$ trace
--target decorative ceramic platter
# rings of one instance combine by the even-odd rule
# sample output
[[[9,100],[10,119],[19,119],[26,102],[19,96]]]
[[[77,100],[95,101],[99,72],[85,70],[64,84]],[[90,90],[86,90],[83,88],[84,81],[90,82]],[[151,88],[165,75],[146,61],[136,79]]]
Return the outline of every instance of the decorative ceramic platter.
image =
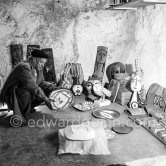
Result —
[[[133,128],[129,126],[124,124],[121,124],[113,127],[111,127],[113,128],[111,129],[117,133],[122,134],[126,134],[130,133],[133,129]]]
[[[93,111],[93,113],[92,113],[94,117],[98,118],[107,119],[115,119],[119,117],[120,115],[120,113],[114,110],[110,109],[102,109],[98,110]]]
[[[55,101],[51,101],[51,102],[53,109],[66,108],[70,106],[74,103],[74,97],[71,91],[66,89],[58,89],[60,90],[55,90],[51,92],[49,98]]]
[[[87,111],[94,108],[95,106],[93,102],[84,102],[76,104],[73,106],[73,107],[81,111]]]

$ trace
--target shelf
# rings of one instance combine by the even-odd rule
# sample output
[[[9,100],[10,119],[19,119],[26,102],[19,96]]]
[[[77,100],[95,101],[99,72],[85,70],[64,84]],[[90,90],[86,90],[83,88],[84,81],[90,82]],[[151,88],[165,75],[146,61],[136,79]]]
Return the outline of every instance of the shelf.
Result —
[[[151,5],[162,4],[166,4],[166,0],[132,0],[132,1],[124,3],[116,4],[111,4],[109,8],[110,9],[125,9],[123,10],[132,9],[137,10],[137,8],[144,7]]]

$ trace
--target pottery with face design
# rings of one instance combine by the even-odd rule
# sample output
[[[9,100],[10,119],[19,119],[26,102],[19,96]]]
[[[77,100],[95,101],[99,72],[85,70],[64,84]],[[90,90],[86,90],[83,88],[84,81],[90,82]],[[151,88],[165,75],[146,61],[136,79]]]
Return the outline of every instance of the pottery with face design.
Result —
[[[75,78],[75,82],[74,80],[75,83],[72,88],[72,90],[74,94],[75,95],[76,95],[80,96],[83,90],[83,88],[81,84],[79,82],[79,78],[78,74]]]
[[[136,74],[132,76],[131,85],[131,89],[133,92],[131,100],[129,105],[131,109],[132,108],[138,108],[138,99],[137,95],[138,97],[138,92],[142,91],[141,90],[142,84],[142,78],[138,75]]]

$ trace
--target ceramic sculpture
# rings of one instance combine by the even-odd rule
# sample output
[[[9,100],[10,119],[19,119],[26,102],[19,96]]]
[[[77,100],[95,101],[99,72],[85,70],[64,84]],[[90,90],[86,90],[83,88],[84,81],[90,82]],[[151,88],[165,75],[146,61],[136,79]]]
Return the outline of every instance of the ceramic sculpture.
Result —
[[[67,65],[66,63],[64,70],[61,75],[60,78],[59,83],[58,81],[58,86],[62,88],[69,89],[71,88],[73,84],[73,80],[71,74],[70,73],[71,65],[69,62]]]
[[[107,67],[106,72],[107,77],[109,81],[110,82],[113,78],[114,80],[114,75],[117,73],[125,73],[125,65],[123,63],[117,62],[115,62],[111,64]]]
[[[59,85],[60,87],[70,89],[76,84],[78,85],[78,83],[76,83],[78,80],[79,84],[79,89],[83,89],[81,87],[84,80],[84,77],[82,67],[80,63],[68,63],[65,65],[64,72],[62,72],[61,77],[58,83],[58,87]]]
[[[81,64],[77,63],[72,63],[71,72],[73,80],[73,83],[72,90],[74,94],[74,95],[78,95],[80,96],[83,90],[83,86],[81,85],[83,81],[83,71],[80,69],[82,69]]]
[[[133,91],[131,99],[129,103],[129,107],[132,108],[138,108],[138,94],[141,90],[142,83],[141,85],[142,81],[142,78],[137,74],[135,74],[132,76],[131,85],[131,90]]]
[[[94,93],[93,89],[93,85],[98,82],[99,83],[101,84],[100,80],[98,78],[92,77],[90,76],[87,82],[84,83],[84,86],[86,90],[86,100],[91,101],[93,101],[99,99],[99,97]]]
[[[112,103],[114,103],[116,99],[119,89],[120,85],[119,81],[112,79],[110,83],[108,84],[107,88],[110,92],[111,90],[111,94],[112,93],[110,98],[109,98]]]
[[[144,82],[143,84],[144,80],[144,72],[141,66],[141,60],[140,59],[136,59],[135,62],[135,64],[136,74],[140,76],[142,80],[141,85],[141,90],[138,94],[138,102],[140,107],[145,107],[145,104],[146,92],[144,88]]]
[[[14,44],[10,45],[11,56],[12,62],[12,68],[14,68],[19,62],[23,61],[23,46],[20,44]]]
[[[46,49],[42,49],[45,53],[46,54],[50,57],[47,61],[45,65],[45,69],[48,68],[49,70],[47,73],[46,70],[43,74],[46,81],[51,82],[57,83],[56,79],[56,75],[55,71],[54,62],[53,52],[52,48],[44,48]]]
[[[98,77],[101,82],[102,82],[105,70],[106,56],[107,58],[108,47],[100,46],[98,46],[97,49],[96,61],[95,64],[93,76],[96,77]]]
[[[75,95],[76,95],[80,96],[83,90],[83,88],[81,84],[79,82],[79,78],[78,74],[75,78],[75,83],[72,88],[72,90],[74,94]]]
[[[98,100],[96,100],[93,102],[99,106],[104,106],[112,104],[111,103],[111,101],[107,99],[105,99],[105,96],[110,97],[111,96],[111,92],[102,86],[100,82],[95,82],[93,86],[93,90],[96,95],[100,96],[100,99]]]

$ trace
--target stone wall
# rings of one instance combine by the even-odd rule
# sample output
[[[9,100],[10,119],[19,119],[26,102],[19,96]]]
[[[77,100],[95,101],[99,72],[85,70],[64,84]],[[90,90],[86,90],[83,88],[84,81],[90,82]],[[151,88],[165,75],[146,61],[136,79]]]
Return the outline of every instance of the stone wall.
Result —
[[[142,62],[142,68],[144,69],[145,81],[145,88],[147,89],[151,83],[156,82],[166,87],[166,83],[165,79],[166,75],[165,69],[166,63],[166,58],[165,54],[166,50],[165,43],[166,45],[166,5],[162,5],[150,6],[144,9],[138,9],[137,11],[129,10],[105,10],[104,7],[108,0],[89,0],[64,0],[59,3],[55,0],[27,0],[0,0],[0,71],[4,76],[5,80],[11,69],[10,49],[9,48],[10,44],[17,44],[21,43],[23,45],[24,59],[26,55],[26,48],[28,44],[37,44],[44,48],[51,47],[53,50],[55,67],[56,73],[60,73],[67,62],[80,62],[82,65],[85,77],[85,81],[93,73],[96,56],[97,46],[104,46],[108,47],[108,55],[106,65],[107,66],[111,63],[118,61],[127,64],[132,64],[134,68],[135,58],[140,58]],[[104,80],[107,81],[106,75]]]

